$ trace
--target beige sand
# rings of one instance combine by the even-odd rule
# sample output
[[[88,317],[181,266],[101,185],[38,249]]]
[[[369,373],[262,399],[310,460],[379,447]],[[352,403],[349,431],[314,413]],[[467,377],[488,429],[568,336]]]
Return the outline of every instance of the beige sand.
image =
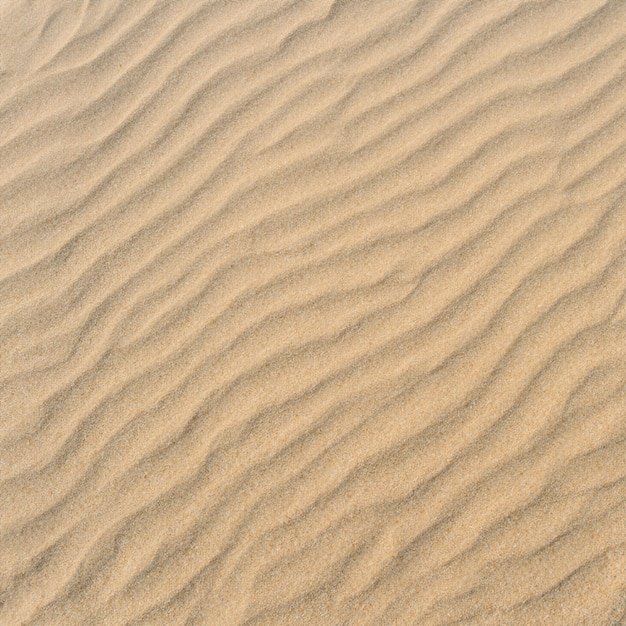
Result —
[[[626,621],[626,0],[0,0],[0,625],[381,625],[606,626]]]

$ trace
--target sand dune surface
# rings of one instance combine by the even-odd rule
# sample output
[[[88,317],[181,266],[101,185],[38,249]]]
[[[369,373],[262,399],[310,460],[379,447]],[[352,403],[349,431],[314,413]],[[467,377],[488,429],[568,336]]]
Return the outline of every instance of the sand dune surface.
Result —
[[[615,0],[0,0],[0,624],[4,626],[232,625],[615,626],[626,624],[626,1]]]

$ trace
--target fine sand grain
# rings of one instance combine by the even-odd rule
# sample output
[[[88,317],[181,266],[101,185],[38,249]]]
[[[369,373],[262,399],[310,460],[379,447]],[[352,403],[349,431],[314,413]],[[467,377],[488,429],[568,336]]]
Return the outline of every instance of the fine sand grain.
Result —
[[[0,0],[0,625],[81,626],[163,625],[426,626],[614,626],[626,624],[626,0]]]

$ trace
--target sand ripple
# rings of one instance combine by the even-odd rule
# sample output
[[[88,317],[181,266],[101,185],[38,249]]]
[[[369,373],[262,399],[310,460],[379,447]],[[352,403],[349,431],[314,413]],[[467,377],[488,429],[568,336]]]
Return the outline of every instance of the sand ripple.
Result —
[[[0,6],[0,625],[381,625],[604,626],[626,624],[626,1],[620,0],[178,0],[5,0]]]

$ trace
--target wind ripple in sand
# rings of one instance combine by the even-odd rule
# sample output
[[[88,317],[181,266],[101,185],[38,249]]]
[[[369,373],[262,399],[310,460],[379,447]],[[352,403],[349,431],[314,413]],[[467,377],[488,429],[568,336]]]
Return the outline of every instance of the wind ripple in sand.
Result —
[[[0,6],[0,339],[0,624],[377,624],[626,625],[626,5],[612,1],[387,0],[54,2],[15,0]]]

